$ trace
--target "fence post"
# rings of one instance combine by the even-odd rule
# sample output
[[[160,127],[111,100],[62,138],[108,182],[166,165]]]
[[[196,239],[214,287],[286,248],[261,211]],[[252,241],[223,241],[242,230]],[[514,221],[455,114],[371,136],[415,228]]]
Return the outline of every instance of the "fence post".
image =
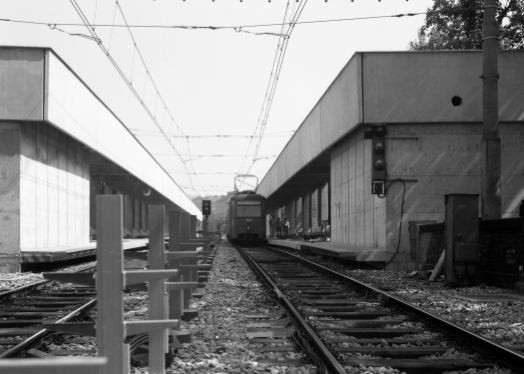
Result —
[[[169,210],[169,252],[179,252],[180,250],[181,211],[177,210]],[[177,289],[169,292],[170,296],[169,301],[169,317],[175,319],[181,319],[183,312],[183,293],[188,291],[181,289]],[[181,260],[169,260],[169,267],[175,269],[179,269],[181,264]],[[182,278],[179,273],[177,276],[170,279],[169,282],[180,282]]]
[[[190,232],[191,230],[191,217],[189,213],[185,212],[181,212],[180,239],[181,246],[183,249],[182,243],[189,243],[191,238]],[[182,318],[185,320],[189,320],[198,316],[198,311],[190,311],[190,304],[189,302],[191,297],[192,289],[190,288],[184,290],[183,295],[183,303],[184,313],[185,317]],[[185,282],[195,282],[196,277],[194,277],[191,270],[183,272],[181,276],[181,280]],[[191,263],[191,260],[188,258],[181,261],[181,265],[187,265]]]
[[[124,344],[125,335],[123,319],[124,308],[122,294],[124,286],[123,271],[123,209],[121,195],[96,195],[97,248],[97,274],[96,285],[98,296],[96,331],[98,346],[98,355],[108,357],[108,362],[104,372],[108,374],[130,373],[129,345]]]
[[[140,334],[148,333],[150,337],[150,356],[151,372],[164,374],[165,353],[167,349],[167,334],[170,328],[179,324],[179,320],[167,320],[167,304],[164,279],[176,276],[179,270],[174,269],[165,270],[164,233],[163,227],[164,215],[164,207],[152,207],[151,218],[152,227],[150,243],[150,253],[136,252],[131,257],[148,258],[150,262],[150,270],[124,271],[123,264],[123,200],[121,195],[97,195],[96,199],[97,237],[97,274],[65,273],[48,273],[43,276],[48,279],[97,287],[98,299],[96,329],[93,322],[75,323],[43,323],[47,330],[88,335],[96,335],[98,346],[98,356],[107,356],[107,364],[103,370],[103,374],[128,374],[130,370],[130,356],[129,345],[125,343],[125,339]],[[123,289],[128,288],[145,289],[147,283],[150,297],[150,319],[145,321],[124,321]],[[74,372],[80,374],[79,370]]]
[[[150,205],[148,211],[149,233],[149,246],[148,257],[149,269],[165,269],[165,246],[164,223],[164,217],[165,211],[163,206]],[[168,351],[168,329],[162,329],[149,332],[149,374],[165,374],[165,355]],[[149,319],[156,320],[163,320],[168,318],[167,311],[168,303],[165,287],[165,279],[151,280],[148,285],[149,303]]]
[[[197,218],[196,220],[196,215],[190,215],[190,227],[189,238],[191,239],[195,239],[196,237],[196,224]]]

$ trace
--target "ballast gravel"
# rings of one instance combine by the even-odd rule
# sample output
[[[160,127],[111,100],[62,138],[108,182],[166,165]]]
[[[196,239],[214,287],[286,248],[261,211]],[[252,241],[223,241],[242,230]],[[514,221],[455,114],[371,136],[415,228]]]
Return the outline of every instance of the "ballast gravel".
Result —
[[[239,373],[304,374],[315,373],[316,369],[311,365],[297,367],[275,366],[259,366],[256,360],[265,359],[283,360],[287,358],[300,358],[300,354],[295,352],[253,352],[246,336],[247,329],[246,324],[253,322],[244,317],[244,314],[254,313],[259,314],[269,314],[275,310],[255,305],[258,299],[263,298],[267,292],[260,286],[255,276],[237,251],[227,243],[222,242],[219,247],[205,288],[200,289],[203,296],[200,300],[193,300],[191,307],[199,311],[198,317],[187,323],[182,322],[182,328],[188,329],[192,333],[193,342],[182,346],[177,352],[174,362],[166,372],[175,374],[206,373]],[[217,338],[221,340],[207,340]]]
[[[484,329],[480,335],[499,341],[502,345],[515,346],[524,346],[524,301],[480,302],[472,302],[461,299],[460,295],[497,295],[513,294],[512,290],[487,286],[483,284],[470,287],[447,287],[441,276],[437,282],[419,279],[414,273],[366,269],[367,270],[357,269],[355,264],[342,263],[336,259],[299,253],[299,256],[376,287],[426,310],[463,327]]]
[[[0,294],[2,291],[6,291],[21,287],[40,281],[44,280],[44,279],[41,273],[25,273],[18,272],[12,273],[0,274]],[[73,265],[62,268],[55,270],[51,270],[47,272],[73,272],[92,266],[97,263],[93,261],[79,265]]]

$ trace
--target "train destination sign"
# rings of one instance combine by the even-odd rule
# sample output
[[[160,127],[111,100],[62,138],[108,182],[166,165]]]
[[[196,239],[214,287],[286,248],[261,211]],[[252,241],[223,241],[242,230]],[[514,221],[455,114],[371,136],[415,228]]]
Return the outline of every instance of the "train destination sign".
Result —
[[[237,201],[237,205],[260,205],[260,201]]]

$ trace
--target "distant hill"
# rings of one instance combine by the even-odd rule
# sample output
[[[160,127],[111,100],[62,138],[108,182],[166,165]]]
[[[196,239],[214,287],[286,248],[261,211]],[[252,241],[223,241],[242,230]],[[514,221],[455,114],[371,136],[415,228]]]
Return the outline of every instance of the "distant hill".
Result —
[[[227,222],[227,212],[229,200],[234,194],[234,191],[227,192],[227,195],[211,196],[199,196],[192,199],[193,203],[200,208],[202,207],[202,200],[211,200],[211,214],[209,217],[209,223],[208,227],[210,231],[217,230],[221,230],[225,233],[225,226]]]

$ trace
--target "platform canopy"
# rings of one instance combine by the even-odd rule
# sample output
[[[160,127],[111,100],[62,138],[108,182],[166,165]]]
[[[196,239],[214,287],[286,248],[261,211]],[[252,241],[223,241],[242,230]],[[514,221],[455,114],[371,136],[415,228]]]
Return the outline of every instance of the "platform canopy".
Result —
[[[117,185],[121,191],[136,191],[138,187],[145,192],[144,199],[148,204],[160,204],[183,210],[201,219],[201,212],[165,170],[117,117],[53,50],[46,48],[0,47],[0,121],[46,122],[81,143],[92,152],[91,172]]]
[[[396,124],[420,124],[425,125],[482,123],[482,63],[482,51],[434,51],[416,52],[404,51],[400,52],[356,52],[304,120],[257,188],[257,192],[268,198],[268,206],[281,206],[292,197],[296,198],[302,195],[301,191],[311,190],[329,180],[329,171],[323,169],[335,144],[363,124],[391,123]],[[499,56],[499,122],[520,122],[524,120],[524,76],[522,68],[524,64],[524,53],[520,51],[500,51]],[[459,96],[462,100],[459,106],[452,105],[453,96]]]

